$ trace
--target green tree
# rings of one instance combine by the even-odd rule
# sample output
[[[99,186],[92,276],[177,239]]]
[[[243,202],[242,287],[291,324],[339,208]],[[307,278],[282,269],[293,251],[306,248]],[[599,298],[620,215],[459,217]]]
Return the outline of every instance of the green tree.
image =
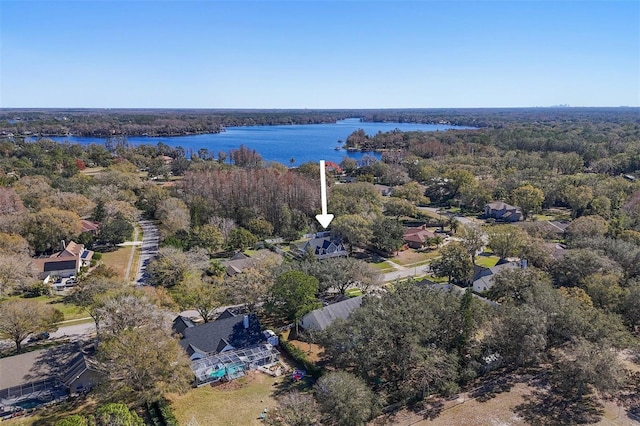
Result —
[[[565,396],[582,400],[583,396],[592,390],[596,390],[601,394],[609,394],[621,388],[624,381],[625,370],[618,360],[615,353],[608,348],[579,338],[560,352],[556,361],[552,376],[557,387],[562,391]]]
[[[471,257],[473,265],[475,265],[476,254],[482,249],[485,243],[485,235],[483,231],[478,227],[474,226],[463,226],[462,245],[468,252]]]
[[[429,203],[429,199],[423,195],[425,191],[421,185],[414,181],[402,185],[394,188],[392,193],[392,197],[396,197],[402,199],[404,199],[416,205],[425,205]]]
[[[490,228],[488,232],[489,239],[488,244],[496,255],[497,255],[502,259],[519,255],[527,240],[527,233],[518,227],[507,225],[495,225]]]
[[[296,322],[308,312],[321,306],[316,296],[318,292],[319,283],[317,279],[300,271],[293,270],[285,272],[278,276],[275,283],[271,288],[268,295],[267,305],[267,309],[292,321]]]
[[[473,266],[470,257],[466,249],[460,243],[451,243],[441,249],[441,257],[435,260],[431,264],[431,268],[435,275],[439,277],[447,277],[449,282],[466,282],[472,278]]]
[[[193,376],[187,356],[176,340],[166,331],[160,327],[138,326],[134,328],[128,328],[104,337],[99,345],[97,357],[109,379],[102,390],[112,398],[123,401],[137,401],[150,402],[157,401],[169,392],[184,392],[189,389]]]
[[[331,423],[347,426],[359,426],[363,425],[374,416],[377,411],[377,403],[375,394],[367,386],[363,380],[345,371],[328,372],[320,378],[314,387],[317,400],[323,413],[327,416]]]
[[[475,179],[472,173],[466,170],[462,169],[453,169],[446,172],[444,176],[446,180],[446,184],[448,192],[448,198],[451,199],[457,197],[460,192],[465,186],[473,184]]]
[[[404,199],[391,197],[387,200],[384,205],[384,214],[388,216],[394,216],[398,219],[402,216],[416,217],[417,213],[417,208],[410,202]]]
[[[144,422],[134,411],[130,410],[125,404],[119,403],[110,403],[100,406],[96,411],[95,417],[96,419],[96,426],[144,426]]]
[[[236,250],[242,250],[246,248],[251,248],[257,243],[258,239],[256,236],[249,231],[243,228],[235,228],[230,231],[227,243],[230,248]]]
[[[379,190],[373,184],[364,182],[360,182],[343,185],[335,185],[331,187],[328,199],[328,210],[338,218],[340,215],[360,215],[379,214],[382,209],[382,198]]]
[[[15,343],[17,353],[21,352],[22,348],[22,341],[27,338],[30,334],[35,333],[56,330],[55,324],[63,319],[60,311],[45,303],[24,299],[14,299],[5,301],[0,303],[0,337],[11,339]]]
[[[199,274],[197,276],[189,275],[177,286],[172,291],[173,297],[182,310],[191,309],[195,309],[201,316],[206,323],[210,320],[215,308],[221,305],[222,295],[219,286],[213,283],[203,281]]]
[[[253,218],[247,222],[246,226],[249,231],[253,234],[257,236],[258,238],[263,239],[272,235],[274,228],[272,224],[266,220],[262,218]]]
[[[531,185],[527,184],[515,189],[512,193],[513,203],[521,208],[524,220],[527,220],[530,212],[534,214],[540,211],[544,198],[544,194],[542,190]]]
[[[393,253],[400,249],[404,243],[404,229],[401,223],[397,220],[381,217],[374,222],[372,243],[377,248],[388,253]]]
[[[113,245],[121,244],[131,238],[134,229],[132,224],[128,221],[120,218],[114,218],[102,223],[99,228],[98,239],[103,242]]]
[[[83,415],[74,414],[58,421],[55,424],[55,426],[90,426],[88,421],[86,417],[82,416]]]
[[[609,226],[606,220],[599,216],[581,216],[571,222],[565,231],[566,234],[569,239],[592,238],[606,235]]]
[[[81,218],[75,213],[54,208],[45,208],[38,212],[28,215],[25,220],[22,235],[26,238],[37,253],[51,252],[59,248],[62,240],[68,241],[74,238],[80,233],[81,227]]]
[[[348,244],[350,252],[353,252],[354,246],[365,247],[371,243],[373,237],[372,226],[372,222],[368,219],[362,216],[354,214],[349,215],[345,215],[335,218],[331,225],[331,230],[333,234],[339,236]]]
[[[533,365],[541,360],[547,347],[547,339],[548,325],[545,313],[530,305],[514,306],[508,305],[501,309],[501,316],[493,322],[487,341],[490,347],[497,351],[508,362],[516,366]]]
[[[224,236],[218,227],[210,224],[204,224],[193,229],[191,241],[191,246],[200,247],[207,250],[210,256],[220,250],[224,242]]]
[[[593,198],[593,192],[590,186],[578,186],[568,185],[563,192],[563,197],[571,209],[573,218],[577,217],[581,213],[585,210]]]

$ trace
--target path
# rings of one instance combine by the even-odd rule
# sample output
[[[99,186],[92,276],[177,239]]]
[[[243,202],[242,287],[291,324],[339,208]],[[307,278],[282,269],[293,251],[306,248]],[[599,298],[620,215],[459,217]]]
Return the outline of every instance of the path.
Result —
[[[139,232],[137,227],[134,227],[134,232],[133,241],[131,242],[126,242],[120,245],[121,246],[131,246],[131,250],[125,274],[125,281],[128,281],[129,279],[131,268],[135,252],[138,241],[137,242],[138,234]]]
[[[146,220],[142,220],[138,222],[143,231],[143,239],[140,245],[141,249],[138,265],[138,270],[136,271],[135,280],[136,285],[144,285],[146,279],[145,277],[146,267],[149,261],[157,256],[159,243],[159,235],[157,227],[152,221]]]

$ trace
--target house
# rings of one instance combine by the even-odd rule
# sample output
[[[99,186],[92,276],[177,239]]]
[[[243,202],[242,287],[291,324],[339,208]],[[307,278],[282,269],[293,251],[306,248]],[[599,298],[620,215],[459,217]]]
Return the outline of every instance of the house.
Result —
[[[59,252],[55,253],[48,257],[41,257],[32,259],[32,263],[33,267],[39,275],[39,277],[45,281],[45,283],[49,281],[50,277],[56,276],[65,277],[70,277],[78,273],[82,267],[87,267],[90,265],[94,252],[90,250],[85,249],[83,245],[71,241],[66,245],[63,240],[63,250]]]
[[[86,232],[94,236],[98,235],[99,227],[99,223],[84,219],[82,219],[81,222],[81,232]]]
[[[103,375],[94,366],[91,358],[93,347],[82,348],[77,344],[68,344],[25,353],[0,359],[0,407],[9,412],[13,407],[24,407],[26,403],[30,407],[66,397],[67,395],[89,391],[102,379]]]
[[[274,347],[277,341],[272,334],[268,334],[262,331],[258,318],[255,314],[243,315],[237,315],[227,309],[219,318],[214,321],[199,325],[195,325],[192,321],[183,317],[176,318],[173,323],[173,332],[181,335],[179,343],[184,349],[192,362],[191,367],[194,373],[197,386],[225,379],[230,380],[244,375],[244,371],[275,363],[279,360],[279,353]]]
[[[473,287],[473,291],[477,293],[481,293],[488,290],[493,286],[493,282],[495,275],[501,271],[511,269],[522,268],[526,267],[526,260],[515,262],[501,261],[498,264],[490,268],[488,268],[476,265],[474,266]]]
[[[361,306],[363,296],[358,296],[341,301],[310,312],[303,317],[300,322],[300,326],[306,330],[315,330],[320,331],[325,329],[334,321],[339,318],[344,319],[348,318],[352,311]]]
[[[254,265],[255,259],[248,256],[241,252],[239,252],[233,255],[229,260],[221,262],[222,265],[225,269],[226,274],[229,276],[233,276]]]
[[[421,225],[423,226],[416,227],[405,228],[403,238],[404,242],[411,248],[415,249],[419,249],[427,245],[429,240],[435,237],[435,233],[427,230],[425,225]]]
[[[339,165],[334,162],[330,161],[325,161],[325,170],[330,173],[342,174],[344,172],[343,171]]]
[[[519,207],[512,206],[501,201],[494,201],[494,202],[486,204],[484,210],[484,214],[485,218],[493,218],[498,221],[511,222],[516,222],[520,221],[522,217],[522,213]]]
[[[336,237],[326,236],[318,237],[305,241],[291,244],[291,250],[295,255],[302,256],[309,252],[314,254],[318,260],[336,257],[347,256],[348,253],[340,239]]]

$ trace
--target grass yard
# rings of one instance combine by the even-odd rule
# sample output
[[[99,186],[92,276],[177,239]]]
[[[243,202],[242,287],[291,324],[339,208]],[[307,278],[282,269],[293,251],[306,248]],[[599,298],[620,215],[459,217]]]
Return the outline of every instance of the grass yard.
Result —
[[[481,266],[488,268],[495,266],[500,259],[498,256],[494,256],[478,255],[480,256],[476,256],[476,265]]]
[[[129,246],[125,247],[120,247],[116,250],[111,252],[107,252],[102,254],[102,262],[108,267],[114,270],[118,274],[118,278],[125,280],[127,279],[126,274],[127,267],[132,250],[136,250],[135,246]]]
[[[275,393],[279,389],[278,385],[288,376],[276,378],[259,372],[249,372],[246,376],[239,379],[216,387],[206,386],[191,390],[183,395],[173,395],[169,397],[173,411],[180,425],[186,425],[194,418],[200,425],[215,426],[245,426],[262,424],[259,416],[266,407],[271,413],[276,406]]]
[[[423,252],[419,252],[412,249],[408,249],[400,252],[395,257],[388,259],[394,263],[403,266],[418,266],[424,264],[433,259],[441,255],[440,254],[439,250],[434,250]]]
[[[62,312],[64,316],[64,321],[75,320],[85,318],[88,316],[79,306],[72,304],[63,302],[63,298],[59,296],[55,296],[51,297],[46,295],[42,295],[34,298],[30,298],[27,300],[31,300],[46,303],[50,305],[56,309]],[[21,298],[18,296],[13,296],[6,299],[16,299]]]
[[[369,264],[371,265],[377,269],[380,273],[394,272],[397,269],[387,261],[383,261],[381,262],[373,263],[373,262]]]

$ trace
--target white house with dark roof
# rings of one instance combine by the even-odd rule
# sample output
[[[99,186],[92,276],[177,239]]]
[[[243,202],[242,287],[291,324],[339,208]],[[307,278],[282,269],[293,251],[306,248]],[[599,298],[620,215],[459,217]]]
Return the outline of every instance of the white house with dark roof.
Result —
[[[32,258],[32,264],[34,269],[45,282],[48,282],[51,276],[69,277],[78,273],[82,267],[86,267],[90,265],[94,252],[90,250],[85,249],[84,245],[71,241],[63,246],[63,250],[46,257]]]
[[[348,253],[343,244],[340,238],[328,236],[318,237],[305,241],[295,243],[291,243],[291,249],[293,253],[299,256],[303,256],[307,253],[312,253],[319,260],[336,257],[344,257],[348,255]]]

